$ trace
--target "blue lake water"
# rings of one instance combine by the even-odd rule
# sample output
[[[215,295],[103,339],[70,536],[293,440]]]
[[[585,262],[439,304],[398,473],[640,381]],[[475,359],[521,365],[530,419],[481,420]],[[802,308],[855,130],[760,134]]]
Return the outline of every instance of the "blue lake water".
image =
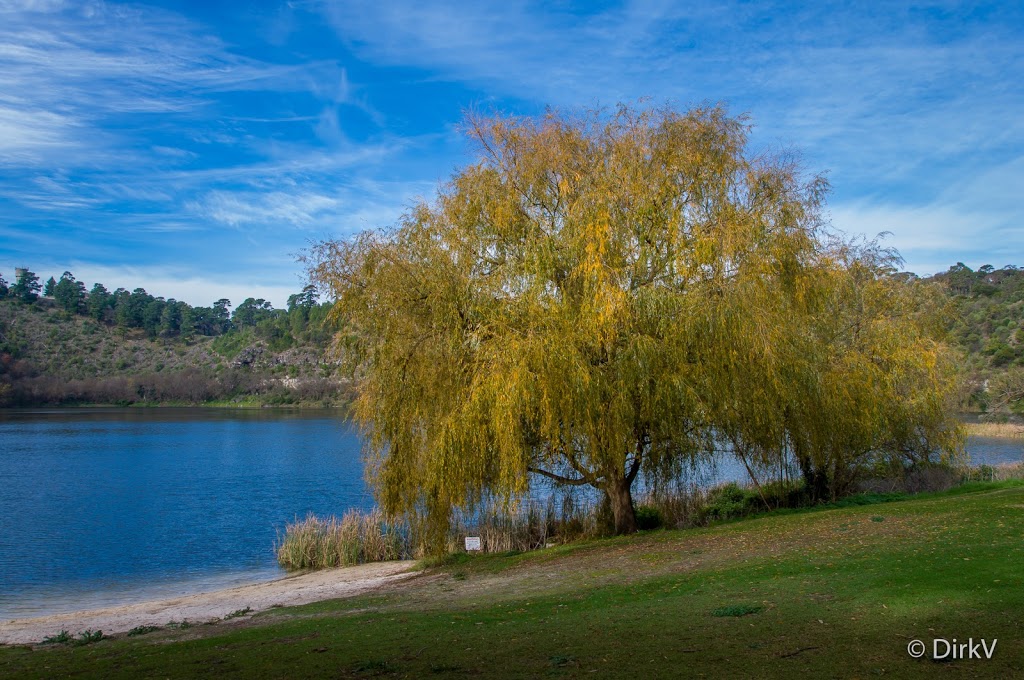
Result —
[[[359,436],[339,414],[321,411],[174,409],[97,409],[76,411],[0,411],[0,618],[92,607],[132,599],[175,594],[257,580],[282,573],[274,561],[273,544],[286,523],[309,513],[328,514],[373,505],[363,481]]]
[[[177,409],[0,410],[0,620],[183,594],[261,580],[283,574],[276,564],[272,547],[286,523],[310,513],[339,515],[352,508],[369,508],[373,502],[363,480],[359,435],[338,413],[329,411]],[[968,446],[975,464],[1009,462],[1024,459],[1024,443],[973,437]],[[744,470],[732,462],[704,476],[705,482],[745,478]]]

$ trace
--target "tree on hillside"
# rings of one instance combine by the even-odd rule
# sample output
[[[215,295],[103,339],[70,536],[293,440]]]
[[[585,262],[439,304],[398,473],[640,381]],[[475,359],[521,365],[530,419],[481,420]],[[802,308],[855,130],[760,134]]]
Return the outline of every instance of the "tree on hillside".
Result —
[[[53,297],[57,281],[51,276],[46,282],[43,288],[42,293],[44,297]]]
[[[304,336],[310,325],[311,312],[318,306],[319,293],[315,286],[311,284],[305,286],[300,293],[291,295],[287,300],[287,311],[291,335],[297,339]]]
[[[118,326],[125,328],[142,328],[144,324],[146,315],[146,309],[154,299],[144,288],[139,287],[130,292],[120,288],[115,291],[115,315]]]
[[[77,281],[69,271],[65,271],[58,282],[52,288],[51,294],[60,307],[70,314],[78,313],[84,305],[86,294],[84,283]]]
[[[219,334],[227,332],[231,326],[229,307],[231,307],[231,303],[229,299],[221,298],[214,303],[212,307],[212,319],[215,326],[215,333]]]
[[[0,299],[4,299],[8,294],[9,290],[8,285],[6,281],[0,273]]]
[[[845,309],[844,287],[856,293],[841,247],[823,241],[820,209],[827,186],[821,177],[804,178],[788,156],[753,155],[747,148],[748,124],[717,107],[676,111],[620,107],[613,115],[548,113],[541,119],[471,118],[467,129],[482,158],[455,175],[433,203],[416,206],[393,229],[317,245],[309,261],[311,278],[336,297],[333,315],[344,327],[338,347],[358,386],[355,415],[367,430],[371,479],[385,512],[425,515],[435,537],[442,535],[453,507],[469,508],[489,494],[510,501],[527,489],[532,475],[566,485],[596,487],[606,496],[619,534],[637,529],[631,490],[640,476],[652,483],[673,478],[692,460],[721,449],[723,436],[749,455],[774,456],[823,442],[839,453],[868,441],[872,421],[858,412],[830,440],[828,423],[844,409],[843,385],[877,382],[879,369],[864,364],[905,349],[895,334],[870,345],[808,397],[801,395],[835,359],[826,346],[852,332],[841,324],[874,323],[873,316],[828,316],[833,304]],[[859,393],[862,399],[911,401],[920,397],[917,383]],[[911,431],[915,415],[890,403],[863,403],[859,407],[905,413]],[[879,433],[871,445],[886,445]]]
[[[95,283],[88,295],[86,305],[88,315],[98,321],[102,321],[109,322],[113,320],[114,312],[113,310],[115,298],[101,283]]]
[[[950,267],[948,271],[945,275],[947,279],[949,287],[953,292],[964,295],[969,294],[975,282],[975,273],[967,266],[963,262],[959,262],[955,265]]]
[[[26,304],[31,304],[37,299],[41,287],[39,283],[39,279],[37,275],[28,269],[19,270],[16,281],[10,288],[9,292],[11,296]]]
[[[143,311],[143,317],[142,327],[150,338],[155,338],[160,333],[164,310],[167,305],[166,301],[161,297],[154,297],[146,305]]]
[[[272,304],[262,298],[256,299],[249,297],[235,309],[231,317],[232,324],[239,327],[254,327],[265,319],[270,317],[273,311]]]
[[[167,337],[181,334],[187,303],[177,301],[171,297],[162,308],[158,331],[160,335]]]
[[[287,311],[290,313],[297,309],[301,309],[307,312],[317,304],[319,297],[319,293],[314,285],[305,285],[301,293],[290,295],[287,300]]]

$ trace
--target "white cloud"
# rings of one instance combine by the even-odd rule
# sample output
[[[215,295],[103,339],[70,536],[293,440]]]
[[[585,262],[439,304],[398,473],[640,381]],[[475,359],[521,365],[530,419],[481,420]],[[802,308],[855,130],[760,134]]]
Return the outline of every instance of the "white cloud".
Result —
[[[252,224],[269,225],[285,223],[294,226],[305,226],[318,222],[327,214],[336,212],[340,202],[336,199],[325,195],[313,193],[289,193],[277,191],[259,192],[229,193],[224,191],[215,191],[207,194],[200,204],[194,206],[203,216],[231,226],[238,226]]]
[[[197,274],[193,271],[175,269],[170,267],[146,267],[112,266],[86,262],[72,262],[69,266],[43,263],[39,266],[33,266],[33,271],[42,272],[71,270],[78,280],[85,282],[89,288],[98,281],[112,291],[120,287],[131,290],[141,286],[151,295],[185,301],[194,306],[208,306],[218,299],[227,298],[236,306],[249,297],[262,298],[271,302],[275,308],[284,308],[290,295],[300,291],[304,284],[297,266],[292,276],[278,277],[279,285],[269,285],[252,274],[220,278],[210,274]],[[287,285],[289,277],[294,279],[292,285]]]
[[[138,156],[136,141],[150,131],[125,126],[115,135],[106,124],[125,115],[162,114],[189,120],[217,120],[211,108],[222,93],[246,90],[291,93],[330,89],[332,102],[349,90],[343,70],[328,61],[278,65],[236,54],[202,26],[176,14],[151,7],[137,8],[114,4],[92,3],[78,7],[46,6],[41,12],[20,4],[3,6],[0,18],[0,154],[10,157],[16,151],[18,164],[44,168],[106,165],[114,169],[125,166],[124,151],[130,149]]]
[[[44,157],[76,145],[75,138],[79,127],[73,118],[45,110],[29,110],[7,106],[0,102],[0,164],[11,166],[22,166],[35,163]]]
[[[1010,74],[1024,72],[1021,31],[995,17],[977,28],[965,8],[946,7],[956,30],[941,39],[929,32],[936,27],[909,5],[891,4],[866,12],[861,6],[826,3],[801,7],[766,3],[706,3],[628,2],[579,17],[562,5],[512,2],[502,4],[394,2],[324,2],[323,15],[355,52],[376,64],[420,67],[434,78],[470,83],[493,94],[517,97],[543,105],[609,105],[647,95],[687,106],[706,100],[728,102],[735,110],[753,113],[757,139],[799,147],[818,168],[831,170],[834,181],[855,192],[866,184],[890,184],[897,192],[938,179],[940,187],[949,164],[971,171],[990,162],[984,154],[1022,145],[1024,94]]]
[[[830,209],[833,225],[850,236],[863,235],[872,238],[883,232],[891,232],[883,241],[884,245],[896,248],[905,260],[904,269],[923,275],[944,271],[959,260],[976,267],[987,263],[999,267],[1008,264],[1020,264],[1021,253],[1024,253],[1024,229],[1006,229],[992,216],[961,208],[953,204],[903,205],[855,203],[835,205]]]

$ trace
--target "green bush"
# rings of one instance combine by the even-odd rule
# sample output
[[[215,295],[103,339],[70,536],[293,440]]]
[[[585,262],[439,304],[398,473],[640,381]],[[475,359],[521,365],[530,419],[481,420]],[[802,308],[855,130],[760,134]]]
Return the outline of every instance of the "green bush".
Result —
[[[78,637],[69,644],[78,646],[82,646],[98,642],[104,638],[104,633],[100,630],[95,630],[89,629],[79,633]]]
[[[699,523],[705,524],[712,521],[738,518],[773,509],[801,507],[807,503],[807,496],[802,482],[777,481],[761,484],[760,489],[740,487],[737,483],[732,482],[711,490],[704,504],[697,509],[696,518]]]
[[[63,629],[55,635],[44,638],[41,644],[65,644],[69,643],[73,640],[73,636],[65,629]]]
[[[710,494],[707,502],[699,513],[699,518],[704,522],[742,517],[755,511],[759,504],[763,506],[757,494],[739,487],[734,481],[713,490]]]
[[[647,530],[656,529],[662,527],[664,523],[661,513],[657,508],[647,505],[643,505],[636,508],[635,512],[637,524],[639,530]]]

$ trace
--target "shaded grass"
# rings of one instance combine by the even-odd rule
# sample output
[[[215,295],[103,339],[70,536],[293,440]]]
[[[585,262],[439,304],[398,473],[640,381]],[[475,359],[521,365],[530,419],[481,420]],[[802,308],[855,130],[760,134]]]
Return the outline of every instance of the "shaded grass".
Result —
[[[1024,672],[1024,545],[1024,486],[990,483],[910,500],[759,517],[696,530],[648,532],[637,536],[585,542],[534,552],[458,557],[437,564],[430,575],[399,588],[361,597],[265,612],[229,631],[215,627],[156,634],[81,647],[9,648],[0,650],[0,675],[43,677],[79,675],[98,677],[373,677],[679,677],[870,677],[1014,677]],[[999,639],[994,659],[937,664],[907,656],[907,642],[939,637]],[[753,615],[715,615],[735,607],[761,608]]]
[[[717,608],[712,612],[712,616],[721,617],[740,617],[758,613],[765,608],[761,605],[757,605],[741,604],[739,605],[731,605]]]

